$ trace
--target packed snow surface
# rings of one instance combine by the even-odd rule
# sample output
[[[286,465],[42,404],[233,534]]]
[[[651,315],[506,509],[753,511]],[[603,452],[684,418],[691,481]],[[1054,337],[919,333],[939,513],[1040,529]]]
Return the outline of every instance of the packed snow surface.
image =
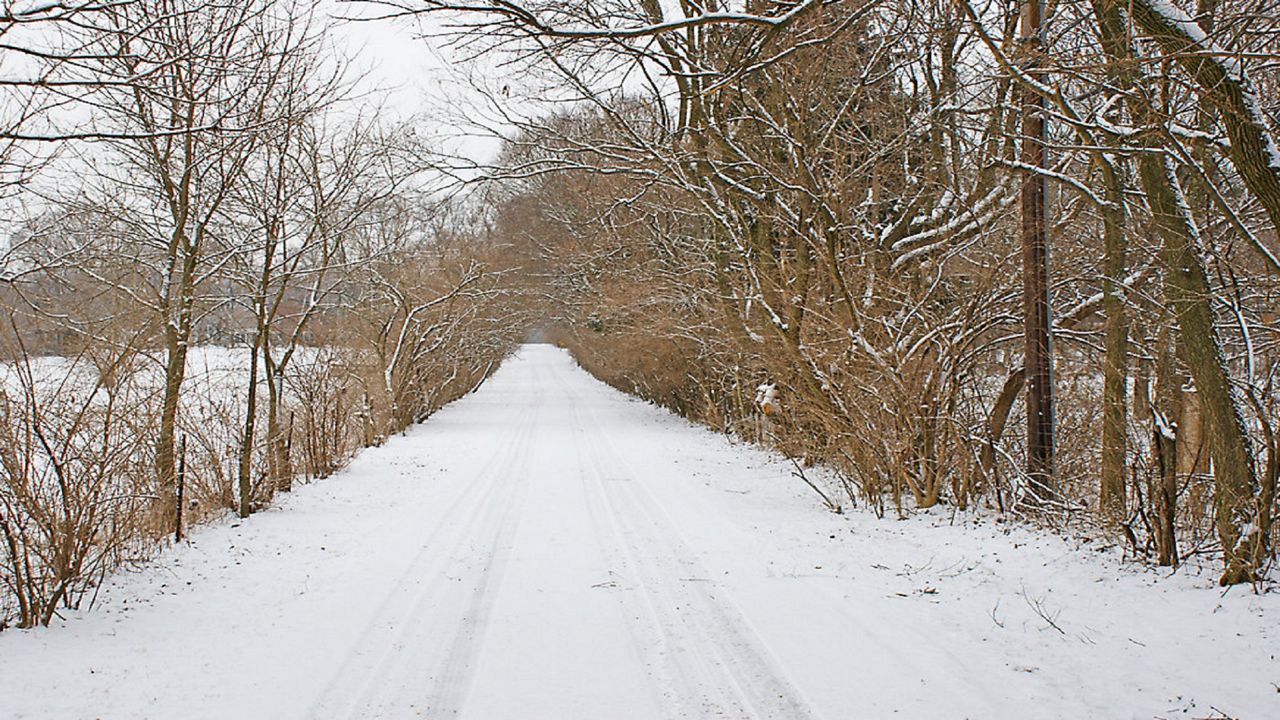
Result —
[[[384,446],[364,452],[347,472],[310,485],[249,520],[207,526],[153,563],[117,574],[103,589],[95,610],[40,630],[0,632],[0,719],[459,718],[478,720],[969,718],[1280,717],[1277,595],[1213,589],[1211,575],[1157,573],[1124,564],[1112,551],[991,522],[956,520],[944,508],[901,521],[825,513],[777,456],[737,444],[613,391],[578,369],[568,355],[550,346],[527,346],[479,390]]]

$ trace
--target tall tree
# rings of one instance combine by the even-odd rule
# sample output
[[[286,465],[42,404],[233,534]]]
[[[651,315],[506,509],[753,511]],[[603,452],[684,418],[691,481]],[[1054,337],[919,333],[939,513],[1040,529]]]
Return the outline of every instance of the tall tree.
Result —
[[[303,11],[285,0],[261,0],[229,4],[200,0],[141,0],[105,10],[114,31],[102,43],[98,62],[121,74],[145,78],[127,94],[112,97],[103,107],[103,122],[115,127],[117,137],[108,141],[119,163],[101,168],[118,186],[129,189],[123,204],[139,228],[142,259],[157,269],[147,301],[157,315],[164,343],[164,390],[154,464],[165,519],[175,512],[176,427],[186,362],[199,307],[199,290],[217,264],[210,262],[210,252],[227,253],[219,223],[220,213],[268,126],[287,120],[289,104],[277,102],[287,77],[314,38]]]

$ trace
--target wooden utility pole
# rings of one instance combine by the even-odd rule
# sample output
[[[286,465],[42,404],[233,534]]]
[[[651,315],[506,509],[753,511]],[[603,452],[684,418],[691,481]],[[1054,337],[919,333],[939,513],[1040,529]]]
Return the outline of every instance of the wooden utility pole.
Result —
[[[1022,242],[1027,434],[1027,469],[1032,491],[1029,501],[1037,504],[1053,496],[1054,424],[1051,327],[1048,291],[1048,249],[1046,237],[1047,184],[1045,175],[1035,170],[1047,167],[1045,100],[1035,89],[1024,83],[1021,96],[1022,124],[1021,161],[1025,167],[1021,190]],[[1037,81],[1044,75],[1043,0],[1023,0],[1020,22],[1024,72]]]

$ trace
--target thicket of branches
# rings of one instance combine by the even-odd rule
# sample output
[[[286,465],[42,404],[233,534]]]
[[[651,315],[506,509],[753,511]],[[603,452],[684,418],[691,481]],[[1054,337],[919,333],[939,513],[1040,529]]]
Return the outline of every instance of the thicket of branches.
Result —
[[[150,553],[160,538],[183,533],[183,525],[231,510],[247,516],[298,481],[332,474],[361,447],[377,444],[478,385],[516,344],[521,326],[510,265],[476,235],[459,233],[468,210],[426,191],[421,142],[409,128],[382,125],[348,95],[349,78],[310,3],[276,0],[227,3],[198,0],[114,0],[108,2],[9,6],[0,15],[8,152],[0,156],[16,213],[0,264],[0,626],[48,624],[58,611],[92,598],[104,572]]]
[[[624,1],[608,3],[472,4],[458,43],[472,50],[514,52],[565,108],[524,122],[508,144],[493,196],[498,232],[523,239],[563,309],[556,330],[586,368],[609,381],[729,432],[775,444],[791,455],[834,468],[842,485],[822,498],[833,509],[860,503],[900,513],[941,503],[1098,521],[1140,554],[1168,566],[1199,552],[1223,558],[1223,584],[1256,581],[1273,559],[1280,358],[1280,152],[1276,145],[1280,70],[1280,19],[1263,0],[1099,0],[1048,3],[1042,52],[1020,38],[1016,0],[853,0],[667,5]],[[1024,462],[1022,293],[1019,198],[1023,182],[1048,177],[1058,456],[1051,485],[1028,483]],[[1025,99],[1042,99],[1050,129],[1048,167],[1030,167],[1019,158]],[[448,3],[378,3],[402,13],[453,12]]]

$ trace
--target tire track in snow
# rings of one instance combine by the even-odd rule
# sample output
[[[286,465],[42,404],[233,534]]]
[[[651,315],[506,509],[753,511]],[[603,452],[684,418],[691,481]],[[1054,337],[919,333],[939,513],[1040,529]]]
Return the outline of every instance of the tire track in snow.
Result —
[[[679,717],[672,705],[672,689],[676,681],[661,664],[654,661],[653,655],[664,655],[666,643],[662,634],[651,631],[662,626],[651,594],[634,592],[623,584],[618,596],[619,611],[624,619],[631,651],[644,669],[648,681],[647,685],[656,707],[663,708],[663,719],[674,720]],[[590,449],[586,443],[575,443],[575,455],[585,503],[589,511],[589,520],[593,535],[611,573],[625,583],[636,563],[628,550],[625,538],[607,498],[598,474],[591,466],[587,456]],[[577,409],[576,399],[570,398],[574,434],[581,434],[583,426]],[[647,644],[656,640],[659,645],[651,650]]]
[[[428,694],[427,710],[431,717],[458,716],[471,686],[470,679],[490,616],[497,590],[500,585],[519,524],[518,520],[528,486],[518,478],[532,447],[531,439],[534,423],[530,423],[530,428],[521,440],[522,446],[507,466],[507,472],[502,473],[511,489],[496,525],[484,531],[488,537],[484,549],[480,573],[446,652],[436,665],[436,676],[430,678],[432,692]]]
[[[675,705],[671,717],[717,717],[801,720],[817,720],[817,715],[796,687],[789,681],[763,641],[733,604],[720,594],[671,520],[611,445],[592,409],[562,383],[562,390],[570,399],[576,428],[586,441],[578,448],[585,475],[593,480],[600,509],[618,545],[625,572],[633,576],[635,587],[625,589],[632,616],[651,627],[635,637],[654,637],[658,643],[647,651],[650,669],[667,699]]]
[[[597,486],[602,505],[599,514],[609,520],[624,557],[620,564],[636,573],[641,598],[631,598],[631,616],[648,620],[650,633],[634,635],[639,638],[658,637],[658,646],[649,652],[666,695],[680,703],[680,717],[784,718],[815,719],[820,715],[787,678],[783,667],[742,610],[729,597],[715,591],[719,585],[697,559],[681,527],[613,445],[591,407],[565,387],[573,408],[575,429],[589,438],[578,454]],[[847,597],[822,583],[806,583],[775,588],[782,603],[828,619],[830,632],[844,637],[846,646],[861,648],[854,657],[868,664],[850,666],[850,676],[869,689],[899,686],[902,677],[927,678],[931,686],[945,688],[948,695],[982,707],[978,715],[1000,706],[1000,688],[962,677],[948,668],[963,667],[968,663],[915,628],[887,627],[867,615],[867,607],[852,607]],[[907,643],[930,661],[902,652],[904,634],[916,639]],[[587,421],[578,406],[586,406]],[[872,705],[870,713],[883,711]]]
[[[428,533],[407,569],[391,588],[361,635],[362,639],[334,675],[308,715],[315,720],[418,717],[450,717],[458,715],[470,684],[470,673],[501,578],[527,488],[520,471],[530,451],[541,393],[523,409],[513,431],[503,436],[494,455],[437,518],[438,524]]]

